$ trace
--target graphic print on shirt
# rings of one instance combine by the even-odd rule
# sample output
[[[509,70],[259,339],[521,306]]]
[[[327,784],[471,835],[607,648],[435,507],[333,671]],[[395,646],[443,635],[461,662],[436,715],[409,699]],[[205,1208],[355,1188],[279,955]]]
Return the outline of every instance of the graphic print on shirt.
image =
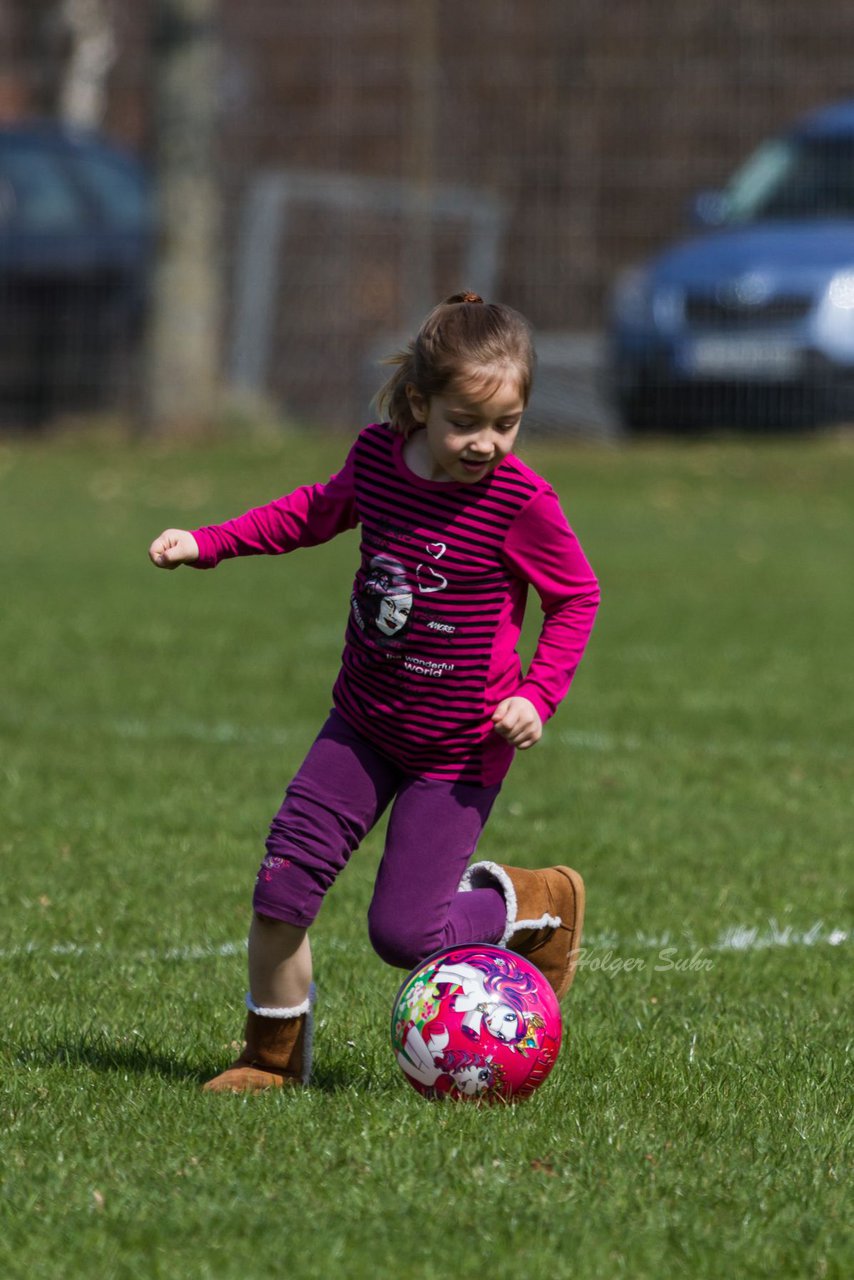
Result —
[[[386,554],[377,554],[369,561],[368,574],[361,592],[352,595],[351,602],[354,618],[362,631],[375,630],[380,632],[379,641],[402,638],[410,628],[413,618],[415,592],[407,577],[407,571],[400,561]],[[418,562],[415,573],[417,590],[420,594],[435,594],[448,588],[448,578],[427,562]],[[447,546],[443,541],[427,541],[423,548],[431,558],[437,561],[447,552]],[[455,628],[447,628],[451,635]]]
[[[362,631],[370,630],[379,632],[379,641],[402,637],[410,627],[412,621],[414,594],[403,565],[391,556],[377,555],[370,560],[368,574],[361,592],[352,596],[351,605],[355,621]]]

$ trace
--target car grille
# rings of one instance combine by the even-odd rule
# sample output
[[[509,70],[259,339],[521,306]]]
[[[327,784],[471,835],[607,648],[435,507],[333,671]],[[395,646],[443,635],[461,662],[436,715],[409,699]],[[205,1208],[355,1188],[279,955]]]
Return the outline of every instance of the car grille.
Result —
[[[778,325],[798,321],[807,316],[813,304],[812,298],[799,295],[779,295],[758,304],[722,300],[714,297],[689,294],[685,301],[685,319],[689,326],[730,330],[739,329],[754,330],[758,327]]]

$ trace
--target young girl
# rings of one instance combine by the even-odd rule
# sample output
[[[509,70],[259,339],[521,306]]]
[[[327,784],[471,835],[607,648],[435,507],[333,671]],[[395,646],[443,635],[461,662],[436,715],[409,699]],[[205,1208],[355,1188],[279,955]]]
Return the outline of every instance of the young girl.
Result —
[[[562,866],[536,871],[482,862],[467,866],[515,752],[533,747],[566,691],[587,644],[599,599],[596,579],[549,485],[511,452],[530,394],[535,360],[529,326],[517,312],[466,292],[452,297],[429,313],[413,343],[390,362],[398,366],[377,398],[389,421],[362,430],[338,473],[220,525],[189,531],[170,528],[153,541],[148,556],[160,568],[211,568],[230,556],[283,553],[324,542],[360,524],[362,554],[353,585],[342,663],[333,692],[333,708],[273,819],[254,893],[249,949],[246,1044],[238,1061],[204,1088],[240,1092],[308,1082],[311,1054],[313,987],[308,934],[326,892],[365,836],[391,804],[386,841],[367,918],[371,943],[385,962],[408,970],[445,945],[494,942],[531,957],[561,997],[573,979],[585,895],[579,873]],[[516,650],[529,584],[538,592],[544,617],[535,655],[524,676]]]

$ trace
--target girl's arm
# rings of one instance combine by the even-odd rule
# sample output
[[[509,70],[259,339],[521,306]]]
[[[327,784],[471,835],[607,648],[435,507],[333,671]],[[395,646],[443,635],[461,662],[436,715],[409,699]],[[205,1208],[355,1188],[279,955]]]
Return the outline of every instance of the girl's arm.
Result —
[[[259,554],[279,554],[323,543],[357,524],[353,467],[352,450],[342,469],[325,483],[301,487],[274,501],[221,524],[193,530],[192,535],[198,547],[198,558],[191,563],[198,568],[214,568],[222,559]]]
[[[539,596],[544,616],[541,632],[532,661],[515,695],[531,702],[543,722],[549,719],[567,692],[590,637],[600,598],[597,580],[552,490],[546,489],[535,497],[520,513],[510,528],[504,549],[505,562],[514,574],[533,585]]]

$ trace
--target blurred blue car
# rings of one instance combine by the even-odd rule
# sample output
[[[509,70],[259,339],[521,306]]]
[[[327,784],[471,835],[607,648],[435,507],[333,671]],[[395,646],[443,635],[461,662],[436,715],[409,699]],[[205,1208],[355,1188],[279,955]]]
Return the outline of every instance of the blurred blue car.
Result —
[[[629,429],[687,430],[708,425],[773,426],[832,420],[854,412],[854,100],[819,109],[758,149],[721,192],[702,192],[694,201],[693,214],[704,233],[668,248],[618,280],[612,301],[608,337],[609,379],[623,423]]]
[[[114,404],[130,376],[142,334],[151,258],[152,228],[149,177],[135,156],[94,135],[47,124],[0,128],[0,418],[16,425],[38,425],[57,412]]]

